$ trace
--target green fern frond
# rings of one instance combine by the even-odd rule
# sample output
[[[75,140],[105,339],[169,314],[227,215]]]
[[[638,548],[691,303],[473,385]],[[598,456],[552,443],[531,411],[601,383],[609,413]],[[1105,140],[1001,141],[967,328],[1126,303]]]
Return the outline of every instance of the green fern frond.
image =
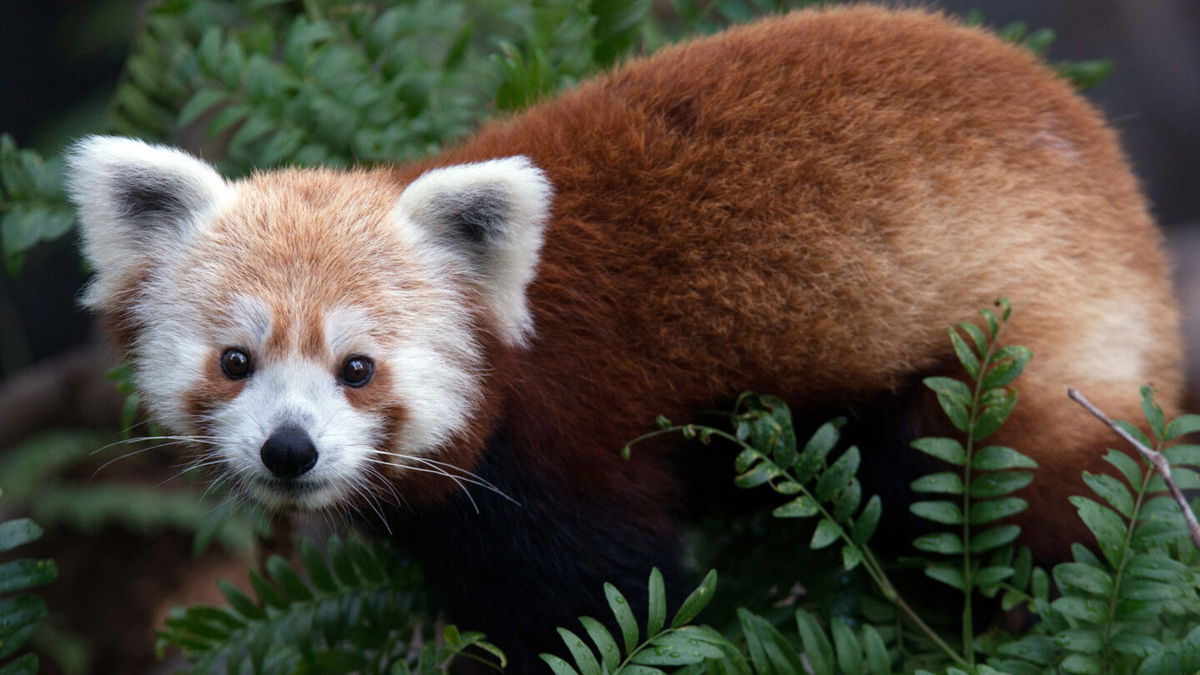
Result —
[[[413,564],[396,560],[392,550],[355,539],[345,539],[330,537],[323,553],[307,540],[300,547],[301,566],[297,568],[275,555],[266,562],[266,574],[250,571],[251,596],[224,580],[218,585],[229,607],[196,606],[173,611],[159,635],[159,648],[180,647],[197,672],[345,672],[444,672],[454,656],[471,648],[491,654],[502,665],[504,655],[477,633],[460,633],[451,626],[445,630],[441,644],[429,644],[412,654],[410,642],[415,633],[428,634],[417,572]]]
[[[43,599],[23,592],[51,582],[57,577],[57,567],[52,559],[17,559],[0,564],[0,661],[10,658],[25,644],[47,613]],[[0,523],[0,554],[36,540],[42,536],[42,529],[30,519],[18,519]],[[0,675],[32,675],[38,671],[39,660],[36,654],[27,653],[17,657],[0,668]]]
[[[542,654],[541,658],[556,675],[663,675],[662,667],[677,667],[699,664],[708,659],[724,659],[728,651],[737,652],[732,644],[713,629],[703,626],[688,625],[706,606],[715,592],[717,577],[715,570],[711,571],[680,607],[668,625],[666,621],[667,600],[661,572],[655,567],[649,577],[647,618],[645,627],[640,627],[631,605],[617,588],[606,582],[604,590],[610,609],[621,634],[621,645],[604,624],[591,617],[579,617],[591,644],[569,629],[561,627],[557,629],[571,656],[572,662],[551,654]]]
[[[0,136],[0,248],[9,274],[15,275],[20,271],[25,255],[38,244],[58,239],[71,230],[74,222],[74,211],[66,199],[63,188],[61,162],[56,158],[44,159],[33,150],[18,149],[11,136],[4,134]]]

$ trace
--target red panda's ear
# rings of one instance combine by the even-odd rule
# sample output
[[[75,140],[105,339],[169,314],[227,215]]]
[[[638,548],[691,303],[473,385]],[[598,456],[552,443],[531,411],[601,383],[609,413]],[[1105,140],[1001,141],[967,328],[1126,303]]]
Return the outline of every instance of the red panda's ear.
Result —
[[[83,242],[83,252],[95,271],[95,277],[84,298],[87,306],[101,305],[117,289],[128,273],[178,250],[215,211],[230,192],[229,186],[210,165],[181,151],[125,138],[106,136],[91,136],[77,143],[67,155],[67,185],[70,196],[76,206]]]
[[[525,295],[527,285],[535,275],[553,190],[544,173],[523,155],[482,162],[452,166],[431,170],[421,175],[404,190],[397,205],[397,213],[402,226],[419,228],[433,244],[457,251],[476,269],[485,298],[499,322],[498,331],[510,344],[524,345],[533,329]]]

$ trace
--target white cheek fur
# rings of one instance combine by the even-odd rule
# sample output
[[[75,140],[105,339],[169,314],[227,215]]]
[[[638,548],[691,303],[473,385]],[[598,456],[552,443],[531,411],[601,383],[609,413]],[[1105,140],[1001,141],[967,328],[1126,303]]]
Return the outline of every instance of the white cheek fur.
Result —
[[[366,466],[379,439],[382,419],[351,406],[331,372],[321,365],[304,359],[294,359],[260,368],[251,376],[240,395],[214,412],[211,425],[220,455],[228,472],[235,476],[240,484],[268,506],[298,506],[302,508],[322,508],[352,497],[367,473]],[[261,447],[274,431],[284,424],[294,424],[305,430],[317,448],[318,456],[316,466],[302,477],[302,482],[313,488],[288,499],[263,484],[273,478],[260,457]]]

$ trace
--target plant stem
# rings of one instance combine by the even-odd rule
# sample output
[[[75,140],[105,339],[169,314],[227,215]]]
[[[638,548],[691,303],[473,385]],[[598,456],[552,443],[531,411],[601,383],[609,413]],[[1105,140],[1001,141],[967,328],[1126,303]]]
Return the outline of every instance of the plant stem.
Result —
[[[839,525],[839,537],[846,544],[859,550],[863,556],[862,565],[884,596],[890,601],[938,648],[956,663],[973,669],[973,662],[968,662],[941,638],[934,629],[924,622],[920,617],[906,602],[887,576],[882,566],[867,545],[855,543],[847,532],[812,493],[786,469],[775,464],[785,478],[800,487],[800,491],[816,504],[821,516]],[[690,434],[704,430],[710,435],[725,439],[746,450],[750,450],[762,454],[767,461],[774,463],[766,454],[725,431],[719,429],[694,425],[676,425],[645,434],[633,440],[626,448],[637,442],[665,434],[682,432],[686,429]]]
[[[1108,600],[1105,619],[1102,657],[1101,659],[1102,675],[1106,674],[1109,670],[1112,636],[1115,621],[1116,607],[1124,571],[1128,563],[1132,539],[1138,522],[1140,512],[1149,483],[1155,474],[1153,470],[1148,470],[1143,477],[1129,522],[1124,543],[1121,550],[1121,559],[1115,570],[1115,574],[1113,578],[1113,588]],[[1158,441],[1156,450],[1161,450],[1162,441]]]
[[[969,665],[974,669],[975,661],[973,617],[973,596],[974,592],[970,521],[971,503],[972,464],[975,441],[975,426],[982,411],[981,401],[984,394],[984,383],[1002,334],[1010,318],[1010,311],[1004,311],[995,331],[991,336],[975,377],[973,396],[966,432],[965,454],[962,477],[964,486],[962,505],[963,522],[962,527],[963,557],[962,567],[964,602],[962,622],[962,648]]]

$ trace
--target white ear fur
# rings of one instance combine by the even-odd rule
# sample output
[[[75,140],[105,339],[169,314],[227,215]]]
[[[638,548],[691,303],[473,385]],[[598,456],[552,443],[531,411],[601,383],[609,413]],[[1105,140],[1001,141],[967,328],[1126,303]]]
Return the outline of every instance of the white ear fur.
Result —
[[[481,280],[485,296],[500,324],[501,335],[511,344],[524,345],[533,328],[526,300],[526,288],[535,276],[553,189],[542,171],[523,155],[435,169],[422,174],[404,190],[397,205],[400,218],[421,228],[442,245],[460,251],[472,261]]]
[[[113,136],[91,136],[77,143],[67,155],[67,186],[69,195],[77,208],[85,255],[94,269],[95,276],[83,299],[84,305],[93,306],[101,304],[116,291],[125,275],[152,257],[168,256],[185,244],[231,194],[231,188],[210,165],[179,150]]]

